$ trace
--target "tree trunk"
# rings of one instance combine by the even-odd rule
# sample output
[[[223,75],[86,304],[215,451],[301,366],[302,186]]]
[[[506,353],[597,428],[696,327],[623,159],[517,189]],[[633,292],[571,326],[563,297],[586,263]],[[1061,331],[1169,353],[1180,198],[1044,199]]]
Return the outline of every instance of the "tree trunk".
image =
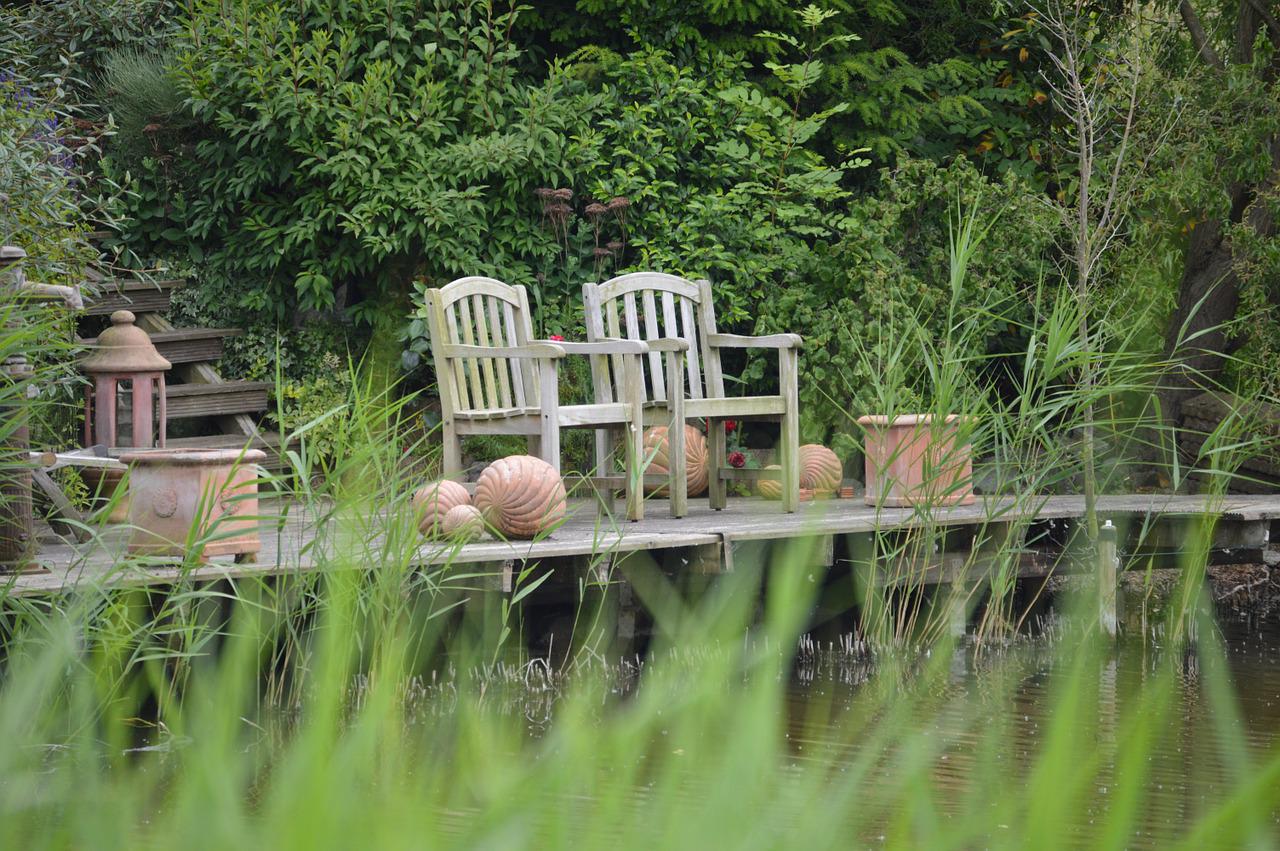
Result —
[[[1225,222],[1212,219],[1195,226],[1185,257],[1184,271],[1179,287],[1177,304],[1166,333],[1165,356],[1179,365],[1167,375],[1160,394],[1166,422],[1177,422],[1180,417],[1180,406],[1188,398],[1220,383],[1234,345],[1228,325],[1236,318],[1239,301],[1239,281],[1235,269],[1231,243],[1225,233]],[[1243,223],[1261,238],[1270,238],[1276,235],[1276,224],[1265,201],[1258,202],[1259,195],[1273,194],[1280,183],[1280,139],[1273,138],[1270,145],[1271,171],[1264,184],[1232,187],[1231,224]]]

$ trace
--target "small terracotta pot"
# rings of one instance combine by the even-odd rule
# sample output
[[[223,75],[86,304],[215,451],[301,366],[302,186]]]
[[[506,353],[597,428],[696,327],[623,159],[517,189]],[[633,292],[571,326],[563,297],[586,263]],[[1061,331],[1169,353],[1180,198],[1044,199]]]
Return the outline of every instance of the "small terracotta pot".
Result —
[[[120,460],[130,466],[130,498],[129,521],[133,527],[128,546],[129,553],[184,557],[188,538],[199,541],[214,537],[203,545],[201,557],[254,554],[260,550],[257,514],[257,491],[258,465],[267,458],[261,450],[210,449],[172,450],[143,450],[122,455]]]
[[[961,505],[974,503],[971,445],[960,442],[959,432],[962,421],[957,415],[949,415],[940,423],[931,415],[904,415],[893,418],[881,416],[863,416],[857,422],[866,430],[864,443],[866,485],[865,500],[867,504],[900,507],[919,505]]]

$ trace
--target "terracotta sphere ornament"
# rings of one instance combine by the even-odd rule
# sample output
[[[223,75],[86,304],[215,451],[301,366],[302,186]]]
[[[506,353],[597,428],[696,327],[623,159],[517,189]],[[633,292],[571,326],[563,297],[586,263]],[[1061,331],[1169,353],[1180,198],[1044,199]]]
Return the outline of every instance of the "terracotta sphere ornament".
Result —
[[[476,485],[474,504],[481,512],[489,525],[508,538],[532,538],[552,528],[564,519],[567,505],[567,496],[560,474],[547,461],[528,455],[514,455],[495,461],[482,471]]]
[[[480,539],[485,534],[485,525],[484,518],[480,510],[472,504],[457,505],[448,511],[441,524],[443,534],[448,537],[470,542]]]
[[[762,497],[772,500],[780,500],[782,495],[782,484],[780,480],[758,479],[756,487],[758,492]],[[765,466],[764,470],[772,470],[781,471],[781,466],[776,464]]]
[[[707,442],[701,431],[692,426],[685,425],[685,446],[687,493],[691,497],[700,495],[707,490],[709,479],[709,471]],[[668,426],[657,426],[646,430],[643,439],[643,457],[652,457],[645,474],[666,475],[670,472]],[[664,497],[669,495],[669,485],[655,485],[645,486],[646,494]]]
[[[444,480],[424,486],[415,492],[412,501],[415,512],[421,515],[419,530],[426,535],[438,535],[442,530],[442,524],[447,514],[455,507],[472,504],[470,495],[462,484],[449,480]]]
[[[806,444],[799,447],[799,460],[800,464],[799,481],[800,488],[812,490],[816,494],[830,494],[838,491],[843,477],[843,465],[833,451],[819,444]]]

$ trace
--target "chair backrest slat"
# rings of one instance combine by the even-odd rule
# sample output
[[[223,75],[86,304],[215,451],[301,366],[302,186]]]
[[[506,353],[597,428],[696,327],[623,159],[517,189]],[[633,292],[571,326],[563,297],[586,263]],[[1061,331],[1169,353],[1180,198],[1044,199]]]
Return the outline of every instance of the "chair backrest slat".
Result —
[[[623,308],[627,339],[635,340],[644,338],[640,325],[635,292],[629,292],[623,296]],[[644,360],[641,358],[639,368],[639,379],[642,387],[647,387],[646,381]],[[620,375],[615,372],[615,376]]]
[[[525,345],[531,340],[532,330],[527,294],[522,286],[513,287],[489,278],[472,277],[457,280],[441,288],[427,291],[427,314],[443,409],[447,416],[457,411],[536,406],[538,397],[536,362],[520,358],[482,357],[446,357],[438,343],[464,344],[488,348]]]
[[[680,307],[685,333],[683,337],[689,342],[690,346],[685,358],[687,373],[687,383],[691,386],[702,384],[702,372],[699,354],[699,348],[706,334],[698,334],[694,311],[694,306],[688,298],[680,300]]]
[[[605,317],[605,326],[608,338],[622,338],[622,334],[619,319],[618,305],[616,300],[611,300],[604,303]],[[621,355],[611,355],[610,359],[613,378],[612,382],[618,382],[623,373],[623,359]],[[620,392],[620,387],[614,394],[615,399],[622,400],[626,395]],[[606,379],[606,385],[611,384],[610,380]]]
[[[472,407],[476,409],[483,409],[485,402],[482,381],[479,368],[479,359],[474,357],[464,357],[465,369],[468,380],[468,390]],[[474,322],[471,313],[471,299],[463,298],[458,303],[458,315],[462,341],[467,345],[477,345]]]
[[[648,356],[653,394],[653,398],[664,401],[668,399],[662,352],[650,352]],[[645,289],[642,294],[643,304],[643,316],[645,324],[643,339],[656,339],[662,336],[659,331],[658,318],[653,289]]]
[[[450,362],[452,367],[450,376],[454,383],[454,396],[460,409],[468,409],[472,407],[470,398],[465,358],[451,358]],[[445,309],[445,314],[447,321],[447,327],[445,339],[455,344],[464,342],[461,332],[461,323],[459,319],[459,306],[455,303],[448,305]]]
[[[703,336],[702,341],[702,348],[706,369],[705,375],[708,396],[712,398],[723,398],[725,394],[722,370],[718,351],[710,346],[708,340],[711,335],[717,333],[715,313],[710,282],[704,278],[696,282],[702,294],[699,301],[700,323]]]
[[[536,398],[536,386],[530,379],[529,373],[518,361],[513,359],[510,365],[512,376],[512,385],[517,407],[524,407]],[[512,345],[521,345],[515,314],[515,309],[511,303],[503,302],[502,309],[507,341]]]
[[[584,317],[588,340],[599,340],[606,336],[604,322],[604,309],[599,297],[599,289],[587,283],[584,287]],[[590,360],[596,403],[610,403],[615,400],[610,375],[609,357],[604,355],[591,355]]]
[[[488,318],[488,326],[492,334],[492,341],[494,346],[508,346],[514,344],[504,337],[504,326],[499,314],[499,299],[490,297],[485,299]],[[509,408],[513,406],[513,401],[511,383],[511,368],[508,360],[498,360],[494,365],[497,371],[500,407]]]

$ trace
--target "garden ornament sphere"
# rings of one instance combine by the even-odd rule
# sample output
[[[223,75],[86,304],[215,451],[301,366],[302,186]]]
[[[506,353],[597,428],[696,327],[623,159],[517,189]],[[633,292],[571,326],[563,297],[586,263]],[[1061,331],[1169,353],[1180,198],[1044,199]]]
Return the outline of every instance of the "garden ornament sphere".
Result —
[[[455,507],[471,504],[471,498],[465,487],[459,483],[449,480],[443,480],[425,486],[416,491],[413,497],[413,506],[416,513],[420,514],[419,529],[425,535],[431,536],[440,534],[445,516]]]
[[[757,483],[757,491],[762,497],[772,500],[780,500],[782,493],[782,484],[780,480],[760,479]],[[781,471],[781,466],[776,464],[765,466],[764,470]]]
[[[688,496],[697,496],[706,491],[709,479],[709,468],[707,443],[703,433],[693,426],[684,425],[687,491]],[[657,426],[646,430],[643,439],[643,458],[653,457],[646,470],[646,474],[667,475],[670,470],[668,426]],[[648,495],[669,496],[669,486],[665,484],[646,485],[645,490]]]
[[[800,471],[799,476],[799,485],[801,489],[811,490],[817,495],[836,493],[839,489],[843,476],[843,465],[833,451],[819,444],[806,444],[799,448]]]
[[[470,504],[456,505],[446,513],[441,524],[442,531],[445,536],[465,542],[472,542],[481,538],[485,532],[485,524],[483,515],[478,508]]]
[[[474,503],[490,527],[509,538],[532,538],[551,529],[563,520],[567,506],[567,495],[560,476],[553,466],[542,459],[527,455],[514,455],[495,461],[482,471],[476,485]]]

